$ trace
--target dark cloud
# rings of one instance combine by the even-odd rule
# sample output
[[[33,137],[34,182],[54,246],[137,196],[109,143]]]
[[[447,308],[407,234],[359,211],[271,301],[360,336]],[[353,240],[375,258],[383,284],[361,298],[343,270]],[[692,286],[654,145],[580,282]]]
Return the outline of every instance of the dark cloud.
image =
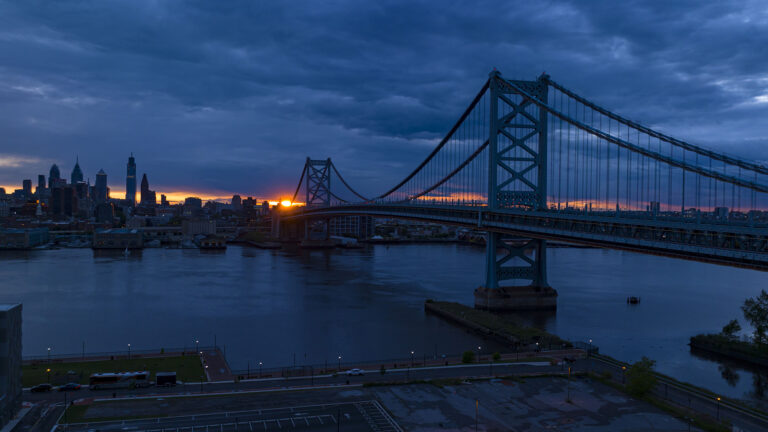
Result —
[[[77,154],[88,177],[103,167],[116,187],[121,189],[127,155],[132,150],[156,187],[226,191],[264,195],[291,192],[305,157],[333,158],[351,182],[374,194],[405,175],[450,127],[495,66],[507,76],[530,80],[545,71],[560,83],[617,112],[680,137],[747,158],[762,159],[768,128],[768,12],[761,2],[435,2],[335,2],[83,1],[57,2],[33,1],[0,3],[0,158],[17,162],[0,164],[0,184],[14,184],[45,171],[54,160],[67,172]]]

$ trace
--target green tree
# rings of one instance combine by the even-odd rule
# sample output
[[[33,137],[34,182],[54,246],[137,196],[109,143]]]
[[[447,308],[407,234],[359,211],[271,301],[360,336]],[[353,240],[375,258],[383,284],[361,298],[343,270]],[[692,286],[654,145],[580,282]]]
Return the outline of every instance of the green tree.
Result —
[[[501,358],[501,354],[499,352],[495,352],[493,355],[493,360],[495,361],[499,361]]]
[[[468,350],[463,353],[462,358],[462,363],[473,363],[475,359],[475,355],[474,351]]]
[[[768,340],[768,292],[762,289],[760,294],[754,298],[750,298],[746,300],[741,308],[745,318],[752,326],[755,330],[753,339],[756,344],[765,344]]]
[[[655,361],[643,356],[643,358],[639,361],[630,366],[626,373],[627,384],[626,385],[627,391],[634,396],[643,396],[652,390],[656,383],[656,378],[653,372]]]
[[[741,327],[737,320],[732,320],[722,328],[722,335],[731,340],[736,339],[736,333],[741,332]]]

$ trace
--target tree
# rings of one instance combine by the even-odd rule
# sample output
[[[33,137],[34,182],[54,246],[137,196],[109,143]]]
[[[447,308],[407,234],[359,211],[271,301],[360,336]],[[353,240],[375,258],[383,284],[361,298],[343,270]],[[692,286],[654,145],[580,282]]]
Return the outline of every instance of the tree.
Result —
[[[754,298],[750,298],[746,300],[741,308],[745,318],[752,326],[755,330],[753,340],[757,344],[761,345],[768,342],[768,292],[762,289],[760,294]]]
[[[741,332],[742,328],[736,319],[732,320],[722,328],[722,335],[731,340],[736,339],[736,333]]]
[[[627,382],[626,387],[628,392],[635,396],[643,396],[652,390],[656,383],[656,378],[653,372],[655,361],[643,356],[642,359],[630,366],[626,373]]]
[[[475,355],[474,351],[468,350],[463,353],[462,358],[462,363],[473,363],[475,359]]]
[[[501,358],[501,354],[499,352],[495,352],[493,355],[493,360],[495,361],[499,361]]]

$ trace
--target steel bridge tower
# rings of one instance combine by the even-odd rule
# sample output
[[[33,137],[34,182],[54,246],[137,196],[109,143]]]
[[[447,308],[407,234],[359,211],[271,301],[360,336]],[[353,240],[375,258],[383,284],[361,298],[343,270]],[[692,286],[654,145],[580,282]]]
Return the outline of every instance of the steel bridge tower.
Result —
[[[507,208],[520,208],[534,210],[547,210],[547,113],[518,92],[503,79],[498,71],[493,71],[489,78],[490,101],[490,118],[488,162],[488,210],[492,211]],[[496,232],[488,231],[486,247],[486,284],[475,290],[475,308],[501,310],[530,310],[555,309],[557,293],[547,284],[546,269],[546,241],[541,239],[507,238]],[[546,104],[548,93],[548,76],[542,75],[537,81],[513,81],[514,85]],[[500,281],[513,281],[513,285],[501,286]]]

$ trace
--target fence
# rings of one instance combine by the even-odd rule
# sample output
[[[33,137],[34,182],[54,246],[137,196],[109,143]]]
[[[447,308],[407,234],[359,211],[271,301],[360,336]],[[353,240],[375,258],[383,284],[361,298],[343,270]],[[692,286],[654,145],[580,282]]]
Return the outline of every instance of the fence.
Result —
[[[97,352],[88,352],[61,354],[52,354],[28,356],[23,356],[22,360],[24,364],[35,364],[48,362],[59,363],[66,361],[88,361],[143,358],[150,357],[169,357],[187,355],[195,355],[198,351],[207,351],[217,349],[215,346],[202,346],[196,347],[193,345],[187,347],[177,348],[142,349],[143,350],[127,349],[119,351]]]

